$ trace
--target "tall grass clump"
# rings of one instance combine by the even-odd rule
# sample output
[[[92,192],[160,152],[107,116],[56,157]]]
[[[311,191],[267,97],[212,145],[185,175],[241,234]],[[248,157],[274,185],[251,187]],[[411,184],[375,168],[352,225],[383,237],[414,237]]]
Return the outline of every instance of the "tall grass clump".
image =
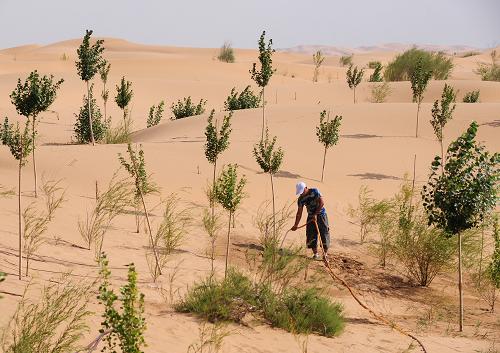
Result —
[[[485,63],[478,63],[478,67],[474,72],[480,75],[483,81],[500,81],[500,66],[498,63],[498,58],[496,50],[494,50],[490,53],[491,59],[491,64]]]
[[[370,101],[373,103],[384,103],[390,95],[392,93],[392,89],[391,88],[387,82],[382,82],[384,83],[376,83],[371,86],[371,97]]]
[[[176,103],[172,103],[171,109],[173,116],[170,120],[175,120],[184,118],[203,114],[205,111],[205,106],[208,101],[201,99],[198,104],[194,104],[190,97],[185,97],[182,101],[180,100]]]
[[[475,90],[466,93],[463,98],[463,102],[466,103],[477,103],[479,102],[480,90]]]
[[[217,58],[219,61],[229,63],[233,63],[235,62],[235,58],[234,51],[230,42],[225,42],[220,49]]]
[[[432,72],[432,77],[436,80],[443,80],[448,79],[454,66],[452,58],[447,58],[444,53],[440,52],[436,53],[414,48],[412,48],[399,55],[391,62],[387,66],[384,72],[384,77],[386,81],[409,81],[419,61],[422,66],[425,71]]]
[[[74,352],[83,348],[78,345],[78,342],[88,330],[86,322],[91,313],[87,308],[93,284],[71,282],[68,275],[63,278],[45,285],[41,291],[41,295],[37,302],[28,298],[26,290],[17,307],[16,311],[2,334],[2,344],[3,352],[8,353],[65,352]]]
[[[224,110],[230,111],[244,109],[249,109],[258,108],[261,102],[261,98],[260,95],[256,95],[251,89],[249,84],[242,92],[238,93],[233,87],[229,95],[224,103]]]
[[[114,126],[111,125],[111,119],[106,122],[106,127],[103,139],[103,142],[107,144],[123,144],[131,142],[131,130],[132,122],[131,117],[127,115],[124,120],[119,122],[118,125]]]
[[[339,64],[344,67],[346,66],[350,66],[354,63],[352,62],[353,58],[353,54],[346,56],[341,56],[339,59]]]

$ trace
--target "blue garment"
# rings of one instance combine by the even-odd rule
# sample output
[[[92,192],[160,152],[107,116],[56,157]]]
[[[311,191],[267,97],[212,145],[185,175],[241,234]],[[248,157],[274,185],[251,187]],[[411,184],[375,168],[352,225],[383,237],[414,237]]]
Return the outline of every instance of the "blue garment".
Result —
[[[319,190],[315,188],[308,189],[307,194],[299,196],[298,201],[298,207],[306,206],[308,217],[312,216],[318,213],[318,210],[320,202],[321,195]],[[325,215],[327,210],[323,207],[318,214]]]

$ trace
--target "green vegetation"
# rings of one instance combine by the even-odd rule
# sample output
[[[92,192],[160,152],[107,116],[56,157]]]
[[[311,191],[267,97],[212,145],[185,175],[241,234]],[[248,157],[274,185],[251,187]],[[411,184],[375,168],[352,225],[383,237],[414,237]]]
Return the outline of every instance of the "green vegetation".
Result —
[[[384,103],[389,95],[393,92],[391,88],[387,82],[377,84],[373,84],[371,88],[371,97],[370,101],[373,103]]]
[[[215,194],[215,186],[217,162],[219,155],[229,147],[229,139],[231,131],[231,122],[232,112],[230,112],[228,116],[224,116],[221,128],[218,131],[218,121],[216,120],[214,125],[214,120],[215,110],[212,110],[210,115],[208,118],[208,123],[205,132],[206,139],[205,148],[205,155],[209,163],[213,165],[213,181],[212,179],[213,194]],[[212,212],[212,216],[214,216],[215,206],[215,201],[212,197],[210,201]]]
[[[93,141],[100,141],[104,139],[108,128],[107,124],[103,119],[99,108],[93,95],[93,85],[91,85],[89,89],[90,96],[84,96],[82,105],[80,108],[79,115],[75,114],[76,120],[74,127],[75,137],[78,143],[87,143]],[[92,119],[90,119],[88,114],[89,110],[92,111]],[[92,127],[88,124],[92,120]]]
[[[106,123],[106,128],[104,137],[103,142],[107,144],[122,144],[131,142],[131,128],[132,122],[130,117],[126,116],[124,120],[119,122],[115,127],[111,126],[111,118]]]
[[[273,68],[272,63],[272,56],[275,51],[272,47],[272,39],[269,40],[266,47],[265,36],[266,32],[264,30],[261,35],[258,43],[259,47],[259,57],[258,57],[261,66],[260,70],[257,70],[257,64],[253,63],[252,69],[248,71],[251,75],[252,80],[254,80],[258,86],[262,88],[262,110],[263,108],[262,117],[262,124],[261,139],[265,138],[264,137],[264,131],[267,125],[265,118],[265,88],[268,84],[273,74],[275,73],[276,69]]]
[[[432,72],[432,77],[436,80],[443,80],[448,79],[454,66],[452,58],[447,58],[444,53],[440,52],[436,53],[414,48],[413,48],[399,55],[391,62],[387,66],[384,73],[384,77],[386,81],[405,81],[410,80],[419,62],[425,72]]]
[[[254,145],[253,154],[257,162],[264,173],[268,173],[270,177],[272,194],[272,200],[273,216],[275,213],[275,197],[273,177],[279,170],[283,160],[284,152],[282,148],[280,147],[275,148],[277,138],[275,135],[271,140],[269,137],[269,132],[267,128],[266,129],[265,139],[262,139],[258,144]],[[273,221],[273,227],[275,233],[276,229],[275,221]]]
[[[78,60],[76,66],[78,74],[83,81],[86,82],[87,90],[87,97],[92,97],[91,89],[89,82],[95,75],[106,63],[102,56],[104,49],[103,45],[104,41],[102,40],[98,40],[92,45],[90,45],[90,38],[93,32],[92,30],[86,30],[86,33],[80,46],[77,50]],[[87,125],[90,131],[90,139],[84,141],[91,141],[93,146],[95,144],[94,131],[93,133],[94,124],[92,120],[93,116],[91,102],[91,100],[88,100],[87,111],[86,115],[89,120]]]
[[[122,78],[120,83],[121,84],[116,86],[117,94],[115,98],[115,101],[119,107],[123,112],[123,118],[124,122],[125,122],[127,115],[127,108],[133,96],[132,84],[130,81],[126,81],[124,76]]]
[[[331,147],[337,144],[339,137],[339,131],[341,123],[342,116],[336,115],[334,119],[330,121],[329,112],[327,117],[327,114],[325,109],[320,114],[320,124],[316,128],[316,134],[320,143],[324,145],[324,156],[323,161],[321,178],[321,182],[323,182],[324,176],[324,171],[326,159],[327,150]]]
[[[479,102],[480,90],[476,90],[474,91],[468,92],[464,95],[463,100],[464,103],[475,103]]]
[[[1,341],[4,353],[67,352],[75,352],[82,348],[77,343],[88,329],[86,319],[92,314],[87,309],[93,284],[89,284],[72,282],[67,275],[56,281],[52,281],[43,287],[39,301],[35,302],[27,297],[28,290],[26,290],[12,318],[3,332]]]
[[[239,95],[235,88],[232,89],[224,104],[224,110],[228,110],[230,111],[243,109],[247,109],[258,108],[261,101],[261,97],[253,93],[253,92],[250,88],[249,84]]]
[[[443,137],[443,130],[448,121],[452,119],[452,115],[456,107],[455,101],[457,93],[452,86],[445,84],[442,94],[440,103],[437,99],[434,103],[432,110],[432,118],[430,122],[433,128],[435,134],[437,138],[440,143],[441,151],[441,160],[445,161],[444,160]]]
[[[100,77],[103,84],[103,89],[101,93],[101,98],[103,99],[104,111],[104,120],[107,121],[107,102],[109,98],[109,91],[106,87],[107,82],[111,64],[104,60],[104,63],[100,66],[99,71]]]
[[[313,76],[313,82],[317,82],[318,80],[319,74],[319,70],[325,58],[325,57],[319,49],[317,52],[313,54],[313,62],[315,66]]]
[[[478,127],[477,122],[472,122],[469,128],[455,141],[449,145],[445,162],[437,155],[432,163],[428,184],[424,186],[422,194],[423,204],[428,214],[429,223],[443,230],[448,237],[458,236],[458,260],[460,312],[459,329],[463,331],[463,301],[462,278],[462,236],[465,231],[479,225],[495,206],[498,199],[498,181],[500,177],[500,153],[491,154],[479,143],[475,140]]]
[[[251,312],[255,315],[259,314],[272,325],[296,333],[316,333],[324,336],[331,337],[339,334],[344,328],[341,305],[332,302],[322,295],[315,289],[304,289],[300,288],[287,290],[281,294],[274,293],[267,287],[260,287],[255,285],[245,276],[234,270],[230,270],[223,281],[207,280],[197,284],[189,290],[185,297],[176,307],[177,311],[194,313],[212,322],[225,321],[240,322],[246,314]]]
[[[422,60],[418,59],[414,69],[411,74],[410,78],[413,97],[413,102],[417,103],[416,126],[416,132],[415,137],[418,137],[419,117],[420,106],[423,99],[423,95],[427,87],[428,83],[432,76],[432,72],[426,69]]]
[[[353,65],[353,61],[352,63],[353,58],[353,54],[346,56],[341,56],[339,59],[339,64],[344,67]]]
[[[45,76],[40,77],[39,73],[35,69],[22,84],[20,79],[18,79],[17,87],[10,95],[11,101],[19,114],[27,118],[32,123],[31,130],[32,150],[34,181],[34,189],[35,197],[37,197],[37,179],[35,153],[36,143],[36,119],[39,114],[47,110],[56,98],[57,92],[64,80],[55,81],[53,76]]]
[[[234,63],[235,61],[234,51],[232,47],[230,42],[225,42],[221,48],[217,57],[219,61],[229,63]]]
[[[214,198],[223,208],[229,212],[229,215],[226,250],[225,267],[225,277],[227,276],[230,240],[231,220],[245,194],[243,190],[247,182],[244,174],[238,181],[237,169],[237,165],[228,164],[227,168],[223,169],[214,184]]]
[[[193,104],[190,96],[183,99],[183,101],[179,100],[176,104],[172,103],[171,110],[174,116],[170,119],[175,120],[197,115],[203,114],[205,111],[205,106],[208,101],[201,99],[197,105]]]
[[[370,76],[368,81],[371,82],[381,82],[383,81],[382,72],[383,67],[381,63],[379,62],[375,62],[377,63],[375,67],[374,68],[373,67],[374,71]]]
[[[368,68],[371,69],[376,69],[378,67],[382,67],[382,65],[380,61],[370,61],[368,64]]]
[[[144,315],[144,294],[140,293],[137,284],[137,273],[133,263],[127,265],[128,269],[127,283],[120,288],[120,296],[117,296],[111,286],[110,279],[111,273],[109,269],[107,257],[103,253],[100,263],[101,268],[100,273],[102,280],[99,290],[98,297],[100,304],[104,305],[103,320],[101,323],[101,333],[108,333],[103,340],[106,346],[103,351],[115,352],[118,346],[122,352],[133,353],[143,353],[141,347],[146,346],[144,335],[146,328],[146,323]],[[115,308],[118,300],[120,304],[120,309]]]
[[[362,78],[364,74],[364,69],[358,70],[358,69],[357,65],[353,70],[353,65],[350,65],[346,73],[346,78],[349,88],[353,90],[354,96],[353,101],[354,99],[354,103],[356,103],[356,88],[361,82]]]
[[[155,105],[151,106],[149,112],[147,122],[147,128],[158,125],[161,121],[163,117],[164,107],[164,101],[162,100],[155,108]]]
[[[475,72],[480,75],[483,81],[500,81],[500,66],[497,61],[498,60],[496,50],[493,50],[490,54],[492,60],[491,64],[478,63],[478,67]]]

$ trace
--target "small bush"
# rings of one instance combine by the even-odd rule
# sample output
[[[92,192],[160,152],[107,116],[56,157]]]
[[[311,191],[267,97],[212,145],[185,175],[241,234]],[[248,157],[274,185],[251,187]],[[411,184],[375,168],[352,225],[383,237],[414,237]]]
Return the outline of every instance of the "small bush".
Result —
[[[253,92],[248,85],[239,95],[235,88],[232,89],[224,104],[224,110],[230,111],[243,109],[247,109],[258,108],[260,104],[261,100],[261,96],[253,93]]]
[[[490,53],[492,64],[478,63],[478,68],[474,72],[480,75],[483,81],[500,81],[500,66],[497,62],[497,54],[495,49]]]
[[[182,100],[184,101],[178,100],[177,104],[172,104],[171,109],[174,116],[170,119],[175,120],[180,119],[192,116],[203,114],[205,111],[205,106],[208,101],[201,99],[199,103],[196,105],[193,104],[190,96]]]
[[[461,58],[465,58],[478,55],[481,53],[474,51],[468,51],[470,52],[466,52],[461,55]]]
[[[444,80],[448,78],[454,66],[451,58],[447,58],[444,53],[440,52],[436,53],[414,48],[413,48],[397,56],[393,61],[388,64],[384,73],[384,76],[387,81],[405,81],[409,80],[419,60],[421,60],[424,71],[431,71],[434,79],[439,80]]]
[[[75,137],[78,143],[88,143],[92,141],[89,121],[88,110],[88,100],[87,96],[84,96],[83,101],[79,114],[74,114],[77,119],[74,127]],[[106,122],[102,118],[100,110],[93,95],[93,84],[90,89],[90,102],[92,114],[92,123],[94,138],[97,141],[101,141],[105,137],[107,126]]]
[[[371,87],[371,97],[370,101],[373,103],[382,103],[386,102],[386,99],[390,96],[392,92],[391,88],[387,82],[382,83],[378,84],[373,84]]]
[[[316,333],[323,336],[330,337],[336,336],[341,333],[344,327],[344,322],[342,314],[343,309],[341,304],[331,302],[330,300],[323,296],[315,289],[307,289],[295,288],[284,293],[281,299],[272,299],[263,308],[265,318],[274,326],[282,328],[290,332],[305,334]]]
[[[353,54],[352,54],[348,56],[341,56],[339,59],[339,64],[342,66],[348,66],[352,65]]]
[[[467,92],[464,97],[463,100],[464,103],[475,103],[479,102],[479,99],[480,91],[478,90],[475,91]]]
[[[147,121],[147,128],[154,126],[159,124],[163,116],[164,108],[164,101],[162,100],[158,105],[156,108],[154,104],[150,109]]]
[[[256,305],[256,301],[255,290],[251,281],[243,275],[233,269],[229,269],[225,279],[221,281],[217,281],[210,278],[197,284],[192,288],[190,288],[186,296],[180,303],[176,305],[176,310],[183,312],[187,312],[196,314],[211,322],[222,321],[229,321],[240,322],[244,315],[249,311],[250,307]]]
[[[381,62],[379,61],[370,61],[368,64],[368,68],[372,69],[376,69],[377,67],[382,66]]]
[[[218,57],[217,57],[219,61],[229,63],[234,63],[235,61],[234,51],[231,45],[231,43],[227,42],[226,41],[220,49]]]

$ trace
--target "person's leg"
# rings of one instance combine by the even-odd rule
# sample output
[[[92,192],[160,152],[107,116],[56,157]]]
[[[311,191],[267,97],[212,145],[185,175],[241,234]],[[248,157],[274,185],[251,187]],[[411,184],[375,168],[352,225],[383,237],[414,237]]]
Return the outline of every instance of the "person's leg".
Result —
[[[308,248],[312,250],[314,258],[318,257],[318,237],[315,224],[312,222],[307,224],[306,229],[306,237],[307,241],[306,244]],[[309,223],[309,218],[308,221]]]
[[[330,240],[329,227],[328,218],[326,214],[326,213],[323,215],[319,215],[318,218],[318,227],[320,232],[323,248],[325,255],[327,255],[329,247],[330,247]]]

